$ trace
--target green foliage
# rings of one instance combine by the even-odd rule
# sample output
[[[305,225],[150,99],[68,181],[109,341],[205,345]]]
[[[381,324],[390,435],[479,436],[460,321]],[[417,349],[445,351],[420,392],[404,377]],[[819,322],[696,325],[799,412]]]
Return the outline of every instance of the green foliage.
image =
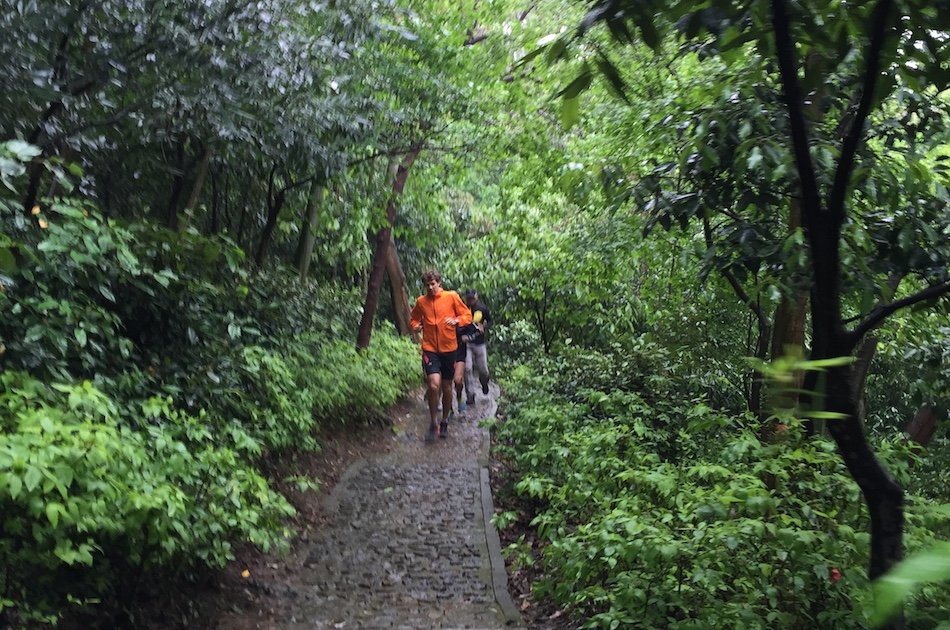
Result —
[[[508,417],[497,433],[501,450],[517,472],[514,488],[528,506],[541,541],[539,554],[545,571],[534,589],[587,618],[587,627],[865,627],[871,613],[870,585],[863,567],[868,550],[867,520],[859,493],[829,441],[807,440],[798,426],[778,434],[774,443],[761,442],[754,419],[721,414],[697,398],[688,398],[689,386],[676,377],[652,371],[653,358],[627,348],[623,353],[604,356],[600,365],[590,350],[565,359],[539,373],[524,366],[513,371],[505,387],[510,399]],[[925,500],[908,497],[908,546],[914,549],[950,532],[950,518]],[[950,592],[936,584],[920,592],[908,609],[909,627],[928,628],[950,602]],[[881,444],[889,468],[906,475],[911,452],[896,443]],[[611,371],[604,367],[621,360],[631,363],[626,370]],[[617,381],[619,374],[640,374],[640,379]]]
[[[869,424],[876,430],[902,430],[921,405],[931,405],[946,413],[947,395],[950,390],[950,375],[944,367],[950,363],[950,305],[945,304],[926,311],[914,312],[895,318],[893,325],[885,328],[879,334],[878,352],[868,378]]]
[[[871,623],[876,627],[882,625],[897,612],[902,601],[923,584],[933,583],[950,582],[950,542],[941,542],[932,547],[918,552],[900,563],[874,583],[875,605]],[[945,512],[950,506],[944,506]]]
[[[0,402],[0,505],[3,514],[0,554],[5,569],[0,580],[8,598],[0,609],[10,609],[21,617],[62,612],[75,598],[102,598],[119,588],[129,569],[140,573],[175,564],[182,570],[200,563],[219,566],[232,557],[232,540],[246,540],[265,547],[285,545],[287,534],[281,522],[294,510],[241,455],[215,439],[205,414],[191,416],[175,410],[166,399],[145,400],[138,413],[145,430],[133,429],[115,401],[88,383],[47,386],[17,371],[2,374],[4,393]]]
[[[173,232],[150,223],[132,224],[102,217],[91,205],[63,198],[34,214],[4,220],[4,242],[18,263],[5,274],[0,298],[3,395],[0,407],[0,574],[0,620],[55,620],[74,607],[104,601],[106,611],[131,604],[143,573],[179,575],[231,560],[233,544],[244,542],[266,548],[286,546],[286,519],[294,511],[262,474],[277,453],[319,447],[317,436],[321,424],[362,421],[393,403],[418,376],[417,349],[384,324],[369,351],[358,354],[349,340],[358,310],[358,294],[340,287],[292,282],[277,272],[247,273],[242,251],[225,238]]]

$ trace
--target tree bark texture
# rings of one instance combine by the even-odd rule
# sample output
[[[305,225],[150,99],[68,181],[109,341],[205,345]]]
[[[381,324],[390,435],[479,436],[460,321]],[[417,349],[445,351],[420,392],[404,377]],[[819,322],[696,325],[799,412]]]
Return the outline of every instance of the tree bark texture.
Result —
[[[794,43],[791,38],[787,0],[772,0],[772,17],[776,50],[786,106],[789,118],[792,147],[800,180],[803,223],[810,248],[813,279],[811,301],[813,346],[812,359],[850,356],[860,339],[844,328],[841,315],[840,261],[841,228],[846,216],[845,204],[856,151],[863,138],[863,128],[872,105],[875,86],[880,72],[880,59],[892,5],[891,0],[881,0],[875,5],[868,24],[871,35],[859,103],[842,144],[827,205],[822,205],[808,136]],[[903,490],[877,459],[864,434],[855,399],[851,365],[831,367],[825,375],[824,410],[841,414],[843,419],[830,421],[828,427],[849,472],[861,490],[869,511],[871,523],[871,553],[868,576],[873,580],[881,576],[903,557]],[[890,621],[890,628],[901,628],[905,625],[901,613]]]
[[[923,405],[918,410],[906,429],[909,439],[923,446],[925,446],[929,444],[936,432],[938,419],[938,412],[936,408],[929,405]]]
[[[180,221],[179,229],[184,229],[187,225],[188,219],[187,215],[193,211],[196,207],[207,176],[212,155],[212,149],[210,145],[205,145],[203,153],[197,166],[195,176],[189,196],[182,210],[182,214],[186,215],[186,220],[182,224]]]
[[[792,296],[783,295],[773,315],[772,336],[770,347],[770,358],[774,360],[790,352],[804,357],[805,329],[807,306],[807,293],[801,292]],[[792,408],[798,403],[798,394],[793,390],[800,389],[802,381],[802,373],[796,373],[791,383],[782,393],[781,398],[772,401],[771,407]],[[792,234],[802,226],[801,206],[798,197],[792,197],[789,209],[788,234]]]
[[[276,173],[277,165],[275,164],[270,172],[267,195],[268,208],[268,212],[255,257],[255,264],[258,268],[262,267],[281,211],[284,205],[286,198],[286,189],[280,189],[275,191],[276,185]]]
[[[308,274],[315,242],[315,233],[317,220],[325,195],[325,189],[316,178],[312,182],[308,192],[304,223],[298,247],[296,259],[297,267],[300,278],[305,279]]]
[[[387,219],[384,227],[379,230],[376,236],[372,263],[367,284],[367,293],[364,303],[362,316],[358,333],[356,347],[360,350],[367,348],[370,342],[373,323],[378,305],[380,292],[385,272],[392,228],[395,222],[398,200],[405,186],[409,170],[423,147],[419,144],[415,144],[410,150],[399,165],[386,210]]]
[[[185,141],[180,138],[176,148],[176,170],[172,182],[171,193],[168,200],[166,208],[166,226],[172,230],[178,230],[178,215],[177,208],[179,200],[183,191],[186,166],[185,162],[186,158],[185,153]]]
[[[413,341],[418,341],[418,335],[410,326],[410,307],[406,279],[403,271],[394,240],[391,233],[386,264],[386,269],[389,283],[394,315],[398,332],[402,335],[411,337]]]
[[[209,171],[211,176],[212,194],[210,220],[210,226],[209,228],[210,234],[218,234],[221,229],[220,187],[218,181],[218,174],[213,168]]]

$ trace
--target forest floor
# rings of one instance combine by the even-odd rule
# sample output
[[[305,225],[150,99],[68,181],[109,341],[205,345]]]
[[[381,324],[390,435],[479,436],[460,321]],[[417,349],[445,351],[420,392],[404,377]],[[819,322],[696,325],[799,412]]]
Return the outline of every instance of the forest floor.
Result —
[[[322,451],[296,465],[306,476],[320,480],[321,490],[291,494],[298,511],[297,536],[290,552],[279,556],[245,548],[196,603],[200,621],[191,627],[241,629],[304,628],[509,628],[525,624],[519,612],[528,608],[522,595],[516,607],[509,594],[496,531],[489,520],[492,511],[489,481],[489,437],[478,421],[496,414],[498,391],[493,383],[488,397],[478,393],[477,401],[449,427],[448,438],[429,445],[423,442],[428,422],[420,388],[390,410],[383,424],[353,432],[328,433],[321,437]]]

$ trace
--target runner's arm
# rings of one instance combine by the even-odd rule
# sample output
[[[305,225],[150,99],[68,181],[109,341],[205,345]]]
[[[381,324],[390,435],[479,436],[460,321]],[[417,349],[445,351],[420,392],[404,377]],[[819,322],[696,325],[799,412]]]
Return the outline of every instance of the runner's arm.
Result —
[[[413,307],[410,314],[410,326],[412,330],[418,331],[422,329],[423,326],[422,315],[423,317],[422,310],[419,306],[418,300]]]

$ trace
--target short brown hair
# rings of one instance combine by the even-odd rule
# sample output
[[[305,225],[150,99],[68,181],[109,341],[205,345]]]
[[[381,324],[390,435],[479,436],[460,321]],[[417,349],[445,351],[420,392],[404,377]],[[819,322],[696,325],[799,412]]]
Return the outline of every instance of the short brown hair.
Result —
[[[430,281],[434,280],[437,282],[441,283],[442,279],[441,274],[437,271],[433,269],[429,269],[424,272],[421,277],[424,284],[428,284]]]

